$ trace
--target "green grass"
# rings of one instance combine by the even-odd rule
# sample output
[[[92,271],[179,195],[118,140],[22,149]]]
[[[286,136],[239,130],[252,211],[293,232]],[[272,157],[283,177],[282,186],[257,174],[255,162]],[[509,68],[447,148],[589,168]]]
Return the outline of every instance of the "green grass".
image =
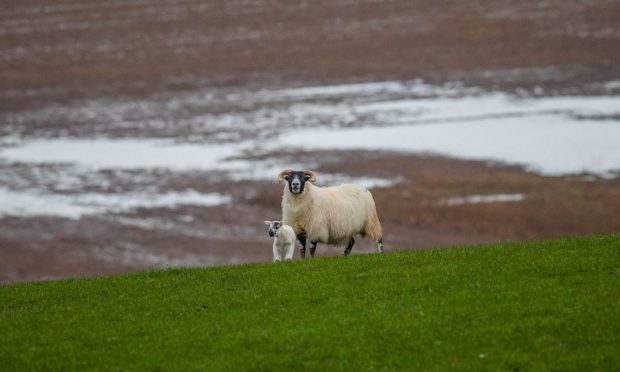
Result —
[[[335,257],[276,264],[258,264],[199,269],[174,269],[119,276],[0,286],[0,370],[208,370],[375,370],[620,370],[620,234],[532,242],[341,257]]]

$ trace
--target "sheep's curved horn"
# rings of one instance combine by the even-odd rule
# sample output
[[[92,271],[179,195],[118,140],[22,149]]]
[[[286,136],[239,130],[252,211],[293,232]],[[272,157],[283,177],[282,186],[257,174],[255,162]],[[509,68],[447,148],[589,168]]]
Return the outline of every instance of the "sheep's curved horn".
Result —
[[[308,180],[308,182],[314,183],[315,182],[317,178],[315,173],[309,170],[305,170],[304,173],[305,174],[310,177]]]
[[[291,169],[285,169],[279,173],[277,177],[277,181],[280,183],[284,182],[285,178],[285,176],[287,176],[294,171]]]

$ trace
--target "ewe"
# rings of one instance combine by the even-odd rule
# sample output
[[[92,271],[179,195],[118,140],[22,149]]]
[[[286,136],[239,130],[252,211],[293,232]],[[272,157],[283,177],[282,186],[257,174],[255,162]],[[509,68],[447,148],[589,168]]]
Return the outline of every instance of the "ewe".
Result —
[[[311,256],[314,257],[317,242],[338,246],[346,246],[344,256],[349,255],[355,242],[354,236],[359,234],[363,237],[368,236],[377,243],[377,252],[383,252],[382,231],[372,194],[365,188],[354,184],[346,184],[334,187],[318,187],[312,184],[316,181],[316,175],[311,171],[295,171],[288,169],[281,172],[277,177],[278,182],[287,182],[284,191],[282,202],[283,222],[292,227],[301,244],[301,257],[305,258],[306,239],[309,239],[312,245],[310,249]]]

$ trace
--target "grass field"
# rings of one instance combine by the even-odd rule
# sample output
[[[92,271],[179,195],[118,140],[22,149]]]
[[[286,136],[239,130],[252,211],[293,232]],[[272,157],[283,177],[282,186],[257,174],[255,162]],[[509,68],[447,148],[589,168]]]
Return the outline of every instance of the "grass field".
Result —
[[[392,253],[325,258],[277,264],[259,264],[197,269],[174,269],[119,276],[0,286],[0,370],[160,370],[285,370],[399,370],[500,370],[618,370],[620,366],[620,234],[531,242]]]

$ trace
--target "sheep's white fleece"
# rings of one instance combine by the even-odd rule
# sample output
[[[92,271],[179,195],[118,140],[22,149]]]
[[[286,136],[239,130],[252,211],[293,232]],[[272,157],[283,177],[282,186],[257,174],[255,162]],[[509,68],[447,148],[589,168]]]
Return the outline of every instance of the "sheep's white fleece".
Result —
[[[371,193],[364,187],[353,184],[346,184],[334,187],[317,187],[310,182],[306,182],[304,191],[300,194],[292,194],[285,183],[282,203],[283,223],[292,226],[297,235],[304,233],[309,241],[339,246],[346,246],[352,237],[358,234],[369,237],[375,241],[381,240],[382,230]]]

